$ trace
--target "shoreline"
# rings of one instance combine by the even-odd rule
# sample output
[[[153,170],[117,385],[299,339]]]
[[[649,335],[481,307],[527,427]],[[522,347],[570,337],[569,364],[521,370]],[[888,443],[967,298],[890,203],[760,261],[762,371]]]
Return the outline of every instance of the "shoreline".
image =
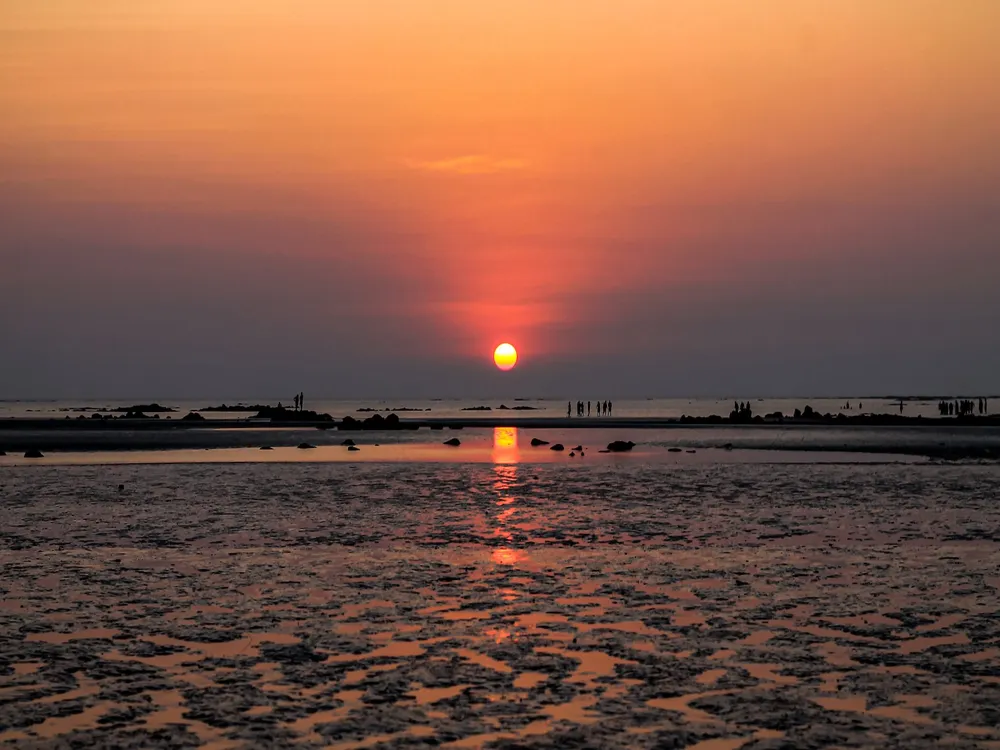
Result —
[[[910,417],[891,414],[819,417],[786,417],[781,419],[757,417],[748,421],[717,417],[569,417],[505,416],[486,413],[488,416],[466,417],[398,417],[398,427],[370,426],[358,419],[349,427],[343,419],[321,420],[212,419],[186,421],[182,419],[144,418],[87,419],[12,417],[0,419],[0,432],[23,430],[58,431],[148,431],[267,429],[313,429],[348,432],[382,431],[389,432],[425,429],[503,428],[536,429],[656,429],[712,427],[731,428],[825,428],[866,427],[935,428],[950,427],[973,428],[1000,428],[1000,415],[956,417]]]

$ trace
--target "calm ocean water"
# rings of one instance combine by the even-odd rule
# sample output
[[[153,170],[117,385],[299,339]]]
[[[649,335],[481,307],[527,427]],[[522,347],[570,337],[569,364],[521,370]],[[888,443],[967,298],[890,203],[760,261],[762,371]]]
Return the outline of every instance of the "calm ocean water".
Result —
[[[614,400],[615,417],[664,417],[728,415],[735,401],[749,401],[755,413],[762,415],[778,411],[788,415],[808,405],[822,413],[900,413],[899,400],[858,397],[828,398],[800,398],[760,399],[747,396],[715,399],[632,399]],[[518,411],[518,417],[542,416],[553,417],[566,416],[567,400],[558,399],[443,399],[431,400],[409,399],[378,400],[313,398],[307,393],[305,408],[327,413],[338,418],[348,415],[358,416],[362,409],[390,410],[404,408],[422,410],[426,416],[453,417],[473,417],[483,413],[463,409],[487,405],[495,409],[504,403],[507,407],[530,406],[538,411]],[[180,415],[210,406],[241,403],[292,404],[292,393],[287,397],[176,399],[152,396],[147,399],[116,400],[112,399],[86,400],[0,400],[0,418],[19,417],[74,417],[83,412],[77,410],[110,410],[135,404],[155,402],[176,409]],[[937,400],[904,401],[903,414],[909,416],[938,417]],[[228,418],[250,416],[250,413],[205,413],[206,417]],[[572,401],[585,400],[586,394],[579,394]],[[597,394],[590,394],[595,404]],[[1000,409],[1000,399],[995,408]]]

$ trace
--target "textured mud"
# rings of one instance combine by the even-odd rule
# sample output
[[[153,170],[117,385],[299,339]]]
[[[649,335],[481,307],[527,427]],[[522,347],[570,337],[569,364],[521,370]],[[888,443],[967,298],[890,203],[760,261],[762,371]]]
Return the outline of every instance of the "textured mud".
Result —
[[[0,476],[0,742],[26,747],[449,747],[778,749],[783,748],[1000,748],[1000,466],[735,465],[713,466],[315,465],[8,467]]]

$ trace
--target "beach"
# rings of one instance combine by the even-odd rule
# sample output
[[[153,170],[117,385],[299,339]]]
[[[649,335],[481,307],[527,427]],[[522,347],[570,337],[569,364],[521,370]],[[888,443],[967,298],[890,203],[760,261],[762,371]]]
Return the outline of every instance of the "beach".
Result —
[[[0,474],[4,521],[0,550],[0,741],[22,747],[461,747],[696,748],[702,750],[852,747],[1000,748],[1000,626],[996,610],[1000,584],[1000,466],[925,462],[785,462],[778,458],[727,462],[707,449],[671,464],[637,455],[598,462],[521,461],[526,450],[503,439],[490,447],[493,461],[150,464],[9,467]]]

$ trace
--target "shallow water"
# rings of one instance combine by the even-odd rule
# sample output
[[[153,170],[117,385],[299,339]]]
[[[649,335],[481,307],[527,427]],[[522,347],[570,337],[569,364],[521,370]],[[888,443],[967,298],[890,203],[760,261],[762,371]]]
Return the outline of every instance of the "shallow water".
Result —
[[[133,747],[335,746],[344,748],[442,746],[642,748],[1000,747],[1000,511],[1000,466],[915,464],[661,463],[642,460],[582,463],[336,463],[8,467],[0,475],[0,742],[39,747],[94,744]]]

